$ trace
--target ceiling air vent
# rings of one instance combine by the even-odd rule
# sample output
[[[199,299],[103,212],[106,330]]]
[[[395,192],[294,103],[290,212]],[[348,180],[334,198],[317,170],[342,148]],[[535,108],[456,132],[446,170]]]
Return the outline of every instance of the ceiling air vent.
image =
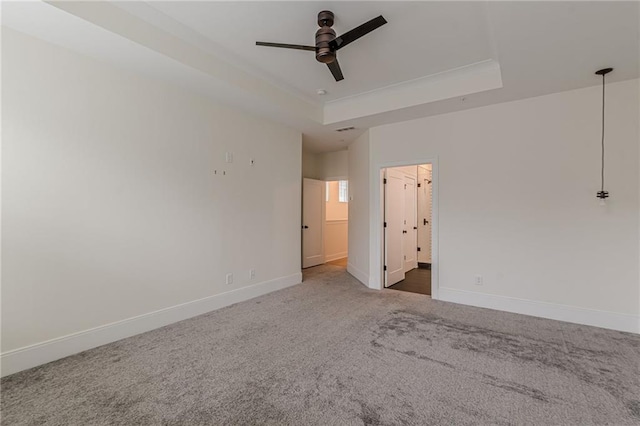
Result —
[[[346,127],[338,129],[335,130],[338,132],[343,132],[353,130],[356,128],[352,126],[348,127]]]

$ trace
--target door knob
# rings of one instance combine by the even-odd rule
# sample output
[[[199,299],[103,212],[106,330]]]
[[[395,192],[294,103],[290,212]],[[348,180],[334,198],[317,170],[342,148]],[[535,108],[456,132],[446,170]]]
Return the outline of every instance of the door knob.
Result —
[[[310,228],[306,225],[303,225],[302,227],[303,229],[307,229]]]
[[[405,230],[402,231],[404,235],[405,234],[408,232]]]
[[[423,225],[429,224],[428,223],[428,222],[426,218],[424,218],[423,221]]]
[[[413,229],[416,230],[418,229],[417,226],[414,226]]]

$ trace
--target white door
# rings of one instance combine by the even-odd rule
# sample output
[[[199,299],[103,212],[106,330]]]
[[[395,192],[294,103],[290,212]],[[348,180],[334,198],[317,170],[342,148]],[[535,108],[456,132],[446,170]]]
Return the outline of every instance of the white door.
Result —
[[[405,176],[404,181],[404,213],[403,242],[404,271],[405,273],[417,267],[417,200],[416,181],[415,177]]]
[[[303,200],[302,217],[302,267],[306,268],[324,263],[324,236],[323,228],[325,213],[325,181],[303,178],[303,192],[302,196]]]
[[[418,254],[418,262],[425,263],[431,263],[431,252],[432,200],[432,176],[431,165],[422,165],[418,167],[418,182],[419,186],[417,191],[418,195],[418,247],[420,247]]]
[[[384,196],[384,219],[385,225],[384,229],[385,241],[385,287],[388,287],[401,281],[405,278],[403,253],[404,205],[404,174],[389,168],[385,173]]]

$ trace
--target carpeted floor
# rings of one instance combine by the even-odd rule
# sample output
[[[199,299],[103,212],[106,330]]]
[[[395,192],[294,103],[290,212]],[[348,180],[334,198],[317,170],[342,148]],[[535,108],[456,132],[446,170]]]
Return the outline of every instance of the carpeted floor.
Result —
[[[640,424],[640,336],[435,301],[418,294],[388,290],[380,292],[365,288],[338,266],[326,265],[306,270],[303,284],[7,377],[2,380],[2,424],[101,425],[238,425],[259,424],[282,425],[396,425],[531,424],[541,425]]]

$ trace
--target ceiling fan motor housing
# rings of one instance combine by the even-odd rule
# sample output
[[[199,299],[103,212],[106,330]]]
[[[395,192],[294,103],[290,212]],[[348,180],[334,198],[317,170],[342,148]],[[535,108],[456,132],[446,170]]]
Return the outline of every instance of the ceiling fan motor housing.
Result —
[[[317,61],[324,63],[329,63],[334,61],[336,57],[336,53],[330,47],[330,42],[335,39],[336,35],[335,31],[331,27],[325,26],[317,30],[315,38],[316,42],[316,57]]]
[[[316,60],[322,63],[330,63],[336,60],[336,52],[332,50],[329,44],[332,41],[336,38],[336,33],[331,27],[334,22],[334,14],[330,11],[321,11],[318,15],[318,24],[320,27],[315,34],[316,48]]]

